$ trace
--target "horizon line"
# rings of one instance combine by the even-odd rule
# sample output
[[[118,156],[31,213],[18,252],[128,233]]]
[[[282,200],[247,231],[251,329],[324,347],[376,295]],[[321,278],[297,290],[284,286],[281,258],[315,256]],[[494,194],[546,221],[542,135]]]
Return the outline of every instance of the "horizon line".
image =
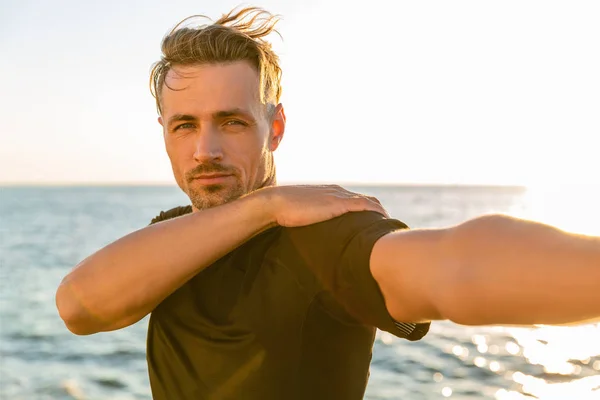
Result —
[[[472,182],[372,182],[350,181],[332,181],[326,182],[305,180],[307,181],[280,181],[277,185],[321,185],[336,184],[342,186],[417,186],[425,187],[437,186],[492,187],[525,188],[529,185],[514,183]],[[100,181],[96,182],[64,181],[43,181],[39,182],[31,181],[0,182],[0,187],[128,187],[138,187],[142,186],[151,187],[178,187],[175,182],[159,181]]]

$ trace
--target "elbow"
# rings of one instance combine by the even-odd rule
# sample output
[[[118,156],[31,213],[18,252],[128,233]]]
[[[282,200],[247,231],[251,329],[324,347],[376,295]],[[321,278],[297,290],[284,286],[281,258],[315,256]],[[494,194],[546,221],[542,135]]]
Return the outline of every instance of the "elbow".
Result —
[[[513,229],[516,218],[501,214],[487,214],[461,224],[449,229],[445,246],[440,278],[436,283],[435,287],[440,289],[435,292],[435,304],[442,318],[458,324],[471,326],[494,324],[498,323],[498,315],[503,313],[498,312],[498,291],[493,272],[488,268],[484,268],[496,249],[490,250],[490,243],[498,242],[497,233]]]
[[[447,284],[443,290],[439,291],[435,301],[435,308],[438,312],[440,319],[450,321],[457,324],[471,326],[478,325],[482,325],[482,319],[477,316],[477,311],[476,306],[473,302],[469,301],[467,293],[464,289],[452,284]]]
[[[67,282],[63,279],[57,290],[55,298],[56,306],[60,317],[69,331],[76,335],[88,335],[100,332],[101,330],[96,327],[91,323],[89,315],[78,301],[73,295],[72,291]]]
[[[450,229],[445,237],[444,248],[435,280],[430,287],[430,296],[433,307],[441,320],[448,320],[457,324],[470,326],[486,324],[487,317],[486,310],[486,296],[480,269],[473,268],[476,261],[471,255],[469,240],[465,237],[466,231],[472,228],[463,224]],[[503,219],[503,216],[493,215],[481,217],[481,221]],[[472,226],[480,222],[472,219]]]
[[[469,326],[476,326],[494,324],[492,305],[489,300],[489,296],[476,270],[463,263],[458,263],[447,270],[445,281],[440,290],[437,290],[433,302],[436,310],[443,320],[448,320],[457,324]]]

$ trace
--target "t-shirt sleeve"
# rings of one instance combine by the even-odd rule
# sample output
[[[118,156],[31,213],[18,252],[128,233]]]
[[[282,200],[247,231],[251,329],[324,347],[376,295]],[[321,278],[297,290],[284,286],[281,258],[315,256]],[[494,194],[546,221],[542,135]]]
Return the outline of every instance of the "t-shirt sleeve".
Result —
[[[171,209],[167,211],[161,211],[159,215],[155,217],[151,220],[150,225],[167,220],[181,216],[192,212],[192,208],[189,204],[188,206],[179,206]]]
[[[332,314],[340,316],[340,311],[360,323],[376,327],[393,335],[413,341],[418,340],[425,336],[429,329],[430,323],[404,323],[393,319],[388,312],[380,288],[370,271],[370,256],[375,243],[383,236],[394,231],[408,228],[406,224],[394,219],[388,219],[375,212],[366,211],[348,213],[334,219],[309,226],[285,229],[286,241],[291,250],[303,259],[303,265],[312,270],[324,290],[330,293],[334,303],[330,308]]]

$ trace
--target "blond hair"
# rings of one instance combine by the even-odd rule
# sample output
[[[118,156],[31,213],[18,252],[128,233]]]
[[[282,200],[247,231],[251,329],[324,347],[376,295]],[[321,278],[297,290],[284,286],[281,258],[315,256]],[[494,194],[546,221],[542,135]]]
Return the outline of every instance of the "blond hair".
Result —
[[[272,49],[271,44],[262,38],[273,32],[277,32],[274,27],[280,18],[262,9],[255,7],[247,7],[238,11],[234,9],[210,25],[203,25],[195,27],[181,27],[186,22],[196,17],[209,18],[201,15],[197,15],[186,18],[176,25],[170,33],[164,37],[161,45],[162,53],[161,59],[153,65],[150,78],[150,90],[156,101],[158,113],[162,115],[161,98],[163,85],[166,85],[165,78],[172,66],[182,66],[247,61],[256,69],[259,75],[260,88],[259,98],[262,104],[267,105],[271,109],[280,102],[281,90],[281,69],[279,65],[279,59]]]

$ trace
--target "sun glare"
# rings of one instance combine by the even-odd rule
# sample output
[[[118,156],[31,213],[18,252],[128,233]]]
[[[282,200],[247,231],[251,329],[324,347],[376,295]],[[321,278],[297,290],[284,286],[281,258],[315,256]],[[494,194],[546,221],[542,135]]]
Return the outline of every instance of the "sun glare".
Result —
[[[568,327],[540,326],[534,329],[522,328],[507,328],[508,333],[513,337],[516,343],[507,344],[506,350],[511,354],[520,355],[530,364],[544,368],[542,377],[534,376],[521,372],[515,372],[508,378],[522,387],[522,393],[501,389],[494,395],[497,400],[525,399],[531,397],[544,400],[565,399],[599,399],[600,375],[590,371],[600,371],[600,346],[597,339],[600,332],[600,324]],[[600,200],[600,185],[594,184],[550,185],[529,185],[522,203],[512,211],[514,215],[553,225],[568,232],[590,235],[600,235],[600,214],[596,211]],[[543,379],[544,375],[548,377],[564,376],[563,382],[551,382]]]
[[[591,235],[600,235],[600,214],[597,207],[600,203],[600,185],[596,184],[588,185],[537,185],[529,186],[525,195],[522,213],[520,216],[553,225],[563,230],[575,233]]]

